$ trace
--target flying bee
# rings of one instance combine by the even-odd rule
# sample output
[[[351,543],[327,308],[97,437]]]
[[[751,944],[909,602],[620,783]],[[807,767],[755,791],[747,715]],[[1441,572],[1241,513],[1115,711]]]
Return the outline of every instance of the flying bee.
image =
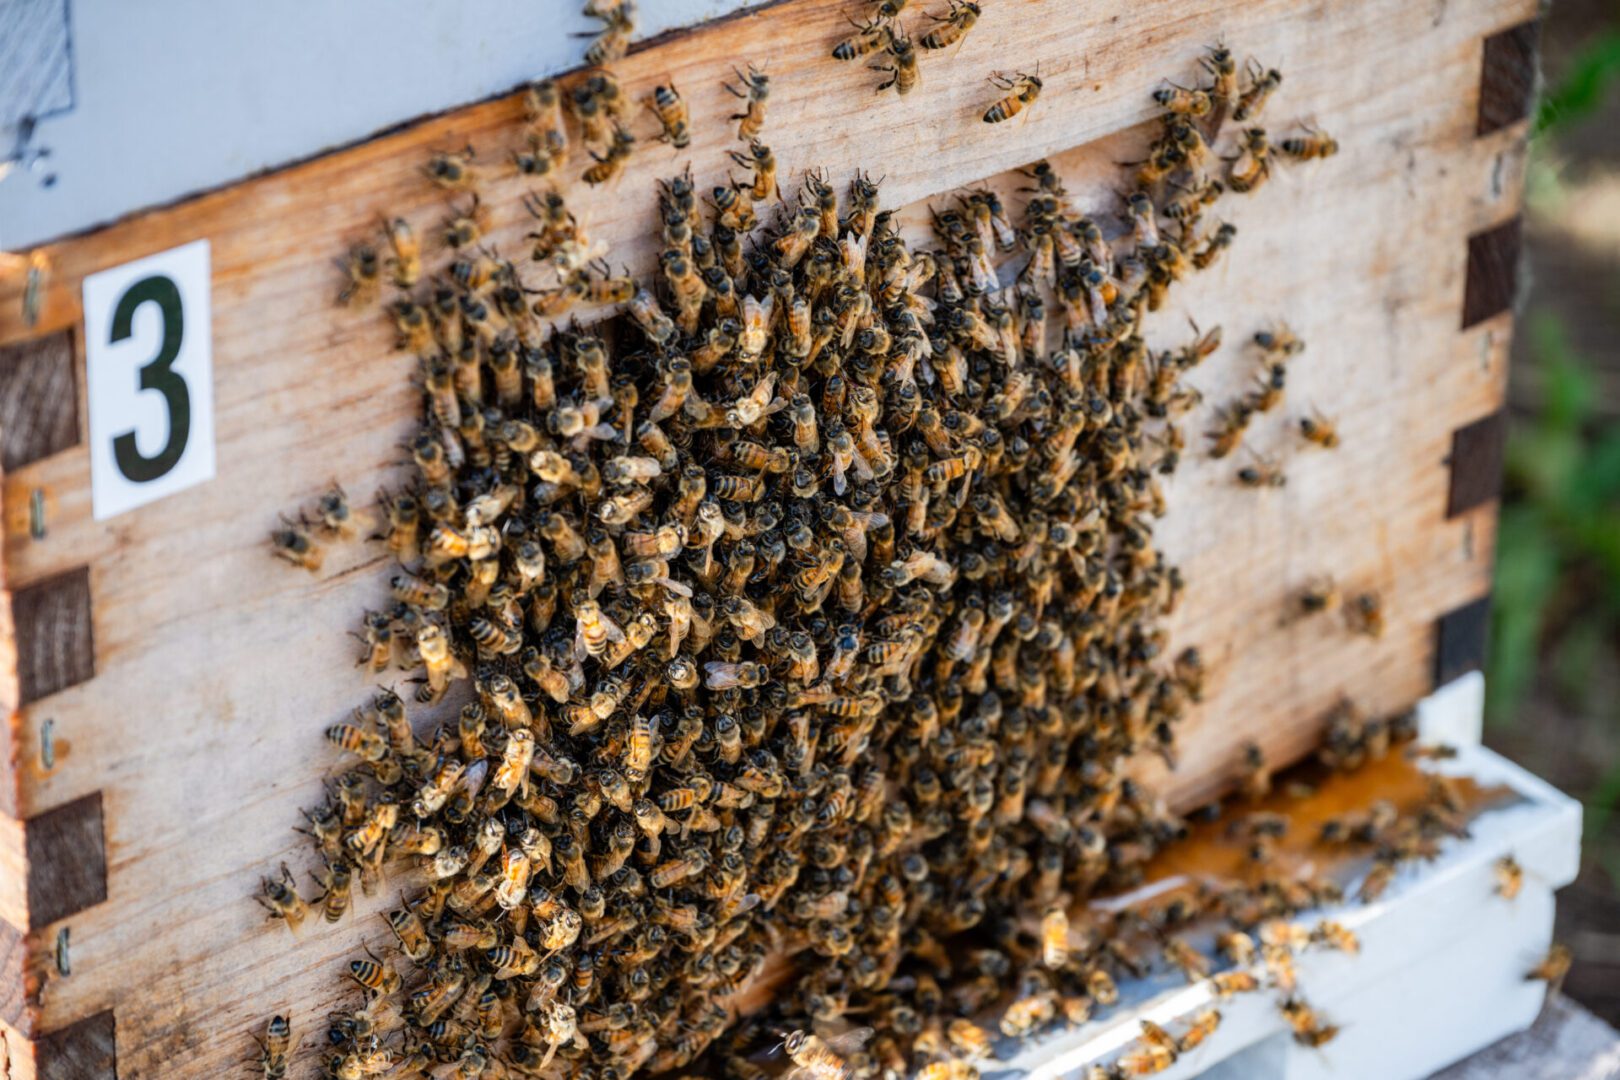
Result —
[[[1243,486],[1253,488],[1279,488],[1286,485],[1286,476],[1282,467],[1273,460],[1251,451],[1252,463],[1238,469],[1236,475],[1238,480]]]
[[[471,190],[477,182],[477,172],[474,164],[475,156],[472,146],[468,145],[463,150],[434,152],[422,171],[440,188],[455,191]]]
[[[920,79],[920,71],[914,46],[910,38],[891,32],[885,49],[892,61],[889,65],[871,65],[874,70],[888,73],[889,78],[875,87],[879,93],[893,86],[898,95],[905,95],[915,88]]]
[[[1340,442],[1335,423],[1318,412],[1314,412],[1312,416],[1302,417],[1299,422],[1300,433],[1308,441],[1325,449],[1333,449],[1338,447]]]
[[[378,291],[381,274],[381,262],[376,250],[371,244],[361,243],[351,247],[346,258],[339,261],[339,266],[344,270],[346,281],[337,298],[337,303],[342,306],[353,306],[374,301]]]
[[[875,19],[867,23],[857,23],[851,20],[856,29],[856,33],[840,42],[833,49],[831,54],[835,60],[847,62],[860,58],[887,47],[892,35],[892,28],[887,20]]]
[[[268,919],[283,919],[289,928],[296,929],[308,914],[309,906],[297,893],[295,880],[286,865],[282,864],[280,878],[265,877],[261,879],[262,895],[255,897],[269,912]]]
[[[1337,140],[1313,128],[1307,127],[1305,134],[1282,139],[1278,145],[1279,149],[1287,156],[1298,161],[1320,160],[1335,155],[1340,147]]]
[[[668,142],[676,149],[685,149],[690,145],[689,112],[687,104],[672,83],[656,86],[648,101],[648,106],[658,119],[663,128],[662,141]]]
[[[769,77],[751,64],[746,73],[733,69],[742,88],[727,83],[723,84],[725,90],[745,102],[745,112],[734,115],[729,118],[739,121],[737,137],[744,142],[757,140],[763,129],[769,92]]]
[[[811,1080],[842,1080],[850,1074],[850,1067],[844,1055],[859,1049],[873,1034],[872,1028],[855,1028],[847,1031],[832,1039],[824,1039],[808,1031],[797,1030],[787,1033],[781,1046],[801,1074]]]
[[[985,123],[1001,123],[1017,115],[1039,97],[1043,87],[1042,81],[1038,76],[1020,72],[1010,76],[999,73],[991,76],[992,83],[999,88],[1009,92],[1004,97],[994,103],[985,113],[983,118]]]
[[[928,17],[938,24],[919,39],[918,43],[922,48],[932,50],[947,48],[959,44],[973,27],[981,14],[980,4],[971,0],[950,0],[949,10],[942,16],[930,13]]]

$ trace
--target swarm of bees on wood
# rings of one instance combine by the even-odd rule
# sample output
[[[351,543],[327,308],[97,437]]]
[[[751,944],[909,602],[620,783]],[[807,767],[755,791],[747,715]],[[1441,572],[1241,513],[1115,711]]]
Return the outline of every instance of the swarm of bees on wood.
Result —
[[[396,346],[419,360],[423,407],[408,483],[380,495],[381,541],[397,560],[389,607],[362,620],[360,666],[417,673],[405,697],[387,688],[325,735],[350,763],[307,817],[321,893],[306,901],[286,866],[262,882],[272,919],[337,921],[402,858],[428,882],[386,915],[392,944],[347,966],[362,1000],[330,1018],[327,1076],[487,1077],[763,1076],[972,1078],[1003,1038],[1081,1022],[1118,1001],[1117,980],[1165,963],[1224,997],[1272,986],[1297,1040],[1321,1046],[1337,1031],[1299,996],[1291,957],[1307,947],[1357,951],[1356,935],[1336,922],[1301,928],[1290,917],[1345,897],[1332,881],[1266,877],[1074,924],[1074,901],[1131,885],[1186,826],[1124,772],[1144,750],[1173,763],[1177,724],[1201,695],[1205,668],[1196,649],[1172,654],[1163,624],[1184,586],[1152,541],[1183,441],[1178,421],[1200,401],[1179,379],[1220,347],[1218,327],[1169,352],[1148,349],[1141,328],[1177,281],[1215,264],[1237,233],[1207,216],[1224,194],[1261,188],[1274,158],[1258,117],[1282,76],[1213,47],[1203,60],[1209,84],[1158,90],[1163,123],[1117,214],[1087,215],[1048,162],[1031,165],[1022,207],[977,188],[934,210],[930,237],[908,240],[865,172],[840,192],[815,170],[784,200],[765,131],[771,78],[750,65],[728,82],[745,179],[702,198],[687,171],[659,185],[660,256],[654,281],[615,273],[556,187],[530,196],[532,258],[552,279],[540,287],[483,243],[489,224],[478,186],[490,167],[469,147],[434,154],[423,175],[455,198],[438,232],[451,262],[431,272],[409,223],[385,220],[382,244],[351,247],[339,303],[371,305],[388,286]],[[567,85],[547,79],[528,89],[518,174],[554,178],[583,143],[587,184],[616,179],[635,146],[628,103],[611,71],[599,66]],[[1324,842],[1373,851],[1364,899],[1463,825],[1455,794],[1438,781],[1421,815],[1349,822]],[[834,57],[882,56],[889,89],[916,85],[916,51],[955,47],[980,17],[979,4],[954,0],[912,39],[896,25],[906,0],[884,0]],[[1281,324],[1253,335],[1263,363],[1254,392],[1223,410],[1216,456],[1235,450],[1250,419],[1277,406],[1299,339]],[[1150,1075],[1207,1041],[1221,1020],[1210,1008],[1166,1028],[1145,1022],[1141,1042],[1093,1078]],[[318,572],[323,542],[355,535],[346,496],[338,486],[271,537],[277,556]],[[1345,708],[1329,722],[1322,763],[1352,769],[1410,732]],[[729,1006],[775,954],[815,953],[767,1012],[738,1022]],[[593,65],[622,57],[635,27],[630,0],[593,0]],[[691,143],[691,112],[671,81],[642,102],[675,149]],[[1041,93],[1038,75],[1003,74],[987,123],[1014,117]],[[277,1016],[261,1045],[264,1076],[284,1076],[292,1034]],[[1338,143],[1313,129],[1276,147],[1297,161],[1330,156]],[[1209,957],[1180,935],[1212,916],[1230,924]],[[1246,752],[1245,797],[1270,791],[1270,772],[1257,746]],[[1355,629],[1382,627],[1376,592],[1343,606]],[[1335,448],[1334,423],[1318,413],[1298,422],[1304,440]],[[1254,814],[1242,825],[1261,865],[1276,826]],[[620,305],[623,317],[590,325],[560,320],[594,305]],[[1243,125],[1223,166],[1215,148],[1228,117]],[[1341,606],[1330,585],[1300,600],[1307,612]],[[1254,485],[1281,483],[1273,465],[1256,460]]]

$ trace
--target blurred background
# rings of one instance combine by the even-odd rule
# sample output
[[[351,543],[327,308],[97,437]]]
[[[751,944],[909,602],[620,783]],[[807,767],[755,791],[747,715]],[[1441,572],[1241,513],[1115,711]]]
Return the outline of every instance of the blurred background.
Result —
[[[1486,742],[1582,801],[1585,808],[1582,874],[1559,898],[1557,934],[1576,955],[1565,991],[1613,1024],[1620,1024],[1620,4],[1610,0],[1554,0],[1544,25],[1542,47],[1544,83],[1531,151],[1526,217],[1529,281],[1514,349],[1509,398],[1510,427],[1501,517],[1489,671]]]

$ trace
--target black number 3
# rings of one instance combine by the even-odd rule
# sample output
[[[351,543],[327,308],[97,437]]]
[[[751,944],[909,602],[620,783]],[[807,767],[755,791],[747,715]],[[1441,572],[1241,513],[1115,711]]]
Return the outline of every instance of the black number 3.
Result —
[[[190,430],[190,398],[186,380],[171,367],[180,353],[184,327],[183,305],[178,288],[170,277],[156,274],[138,281],[122,295],[114,313],[111,331],[111,344],[130,338],[134,313],[146,302],[158,303],[163,323],[162,343],[156,356],[139,369],[141,390],[155,390],[163,395],[169,415],[168,438],[162,449],[150,458],[140,452],[134,430],[115,436],[113,443],[117,467],[131,481],[141,483],[157,480],[174,468],[184,453]]]

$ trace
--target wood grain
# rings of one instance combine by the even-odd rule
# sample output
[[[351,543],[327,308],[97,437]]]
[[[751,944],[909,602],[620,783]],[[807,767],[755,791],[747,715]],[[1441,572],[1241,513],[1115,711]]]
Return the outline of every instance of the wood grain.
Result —
[[[90,580],[88,568],[79,568],[18,589],[12,594],[12,613],[20,649],[18,657],[19,701],[25,705],[90,679],[95,673],[95,652],[92,629]]]
[[[1240,343],[1282,317],[1309,343],[1291,370],[1286,407],[1254,425],[1250,442],[1287,463],[1287,487],[1257,494],[1234,483],[1234,465],[1190,452],[1166,493],[1172,508],[1155,537],[1191,583],[1172,628],[1177,644],[1199,644],[1212,665],[1207,700],[1184,730],[1179,770],[1142,769],[1175,806],[1195,805],[1228,783],[1250,738],[1280,764],[1314,746],[1323,712],[1342,693],[1373,711],[1403,709],[1432,685],[1436,619],[1488,588],[1495,521],[1488,504],[1447,519],[1452,432],[1500,407],[1512,324],[1505,308],[1461,330],[1470,237],[1514,219],[1522,192],[1523,124],[1476,138],[1481,40],[1534,14],[1534,0],[1309,2],[1286,0],[1140,0],[992,5],[956,56],[923,57],[923,85],[905,99],[872,94],[873,73],[825,59],[848,25],[836,0],[792,0],[637,51],[619,70],[631,98],[672,77],[692,104],[695,126],[690,152],[644,145],[617,186],[567,196],[616,265],[649,266],[653,179],[691,162],[700,185],[723,175],[731,103],[718,84],[740,58],[768,64],[774,82],[768,134],[789,190],[805,168],[823,165],[838,183],[862,166],[885,178],[884,199],[916,224],[943,192],[988,178],[1008,192],[1026,182],[1011,171],[1051,154],[1082,203],[1109,213],[1123,162],[1140,156],[1160,78],[1188,79],[1203,46],[1220,38],[1287,71],[1266,119],[1279,132],[1311,117],[1342,142],[1337,159],[1283,171],[1255,197],[1220,206],[1240,232],[1229,258],[1183,286],[1147,329],[1155,349],[1185,342],[1188,316],[1223,325],[1229,346],[1192,376],[1212,405],[1247,388],[1256,362]],[[40,332],[72,327],[83,275],[206,235],[213,245],[217,479],[104,523],[91,520],[87,448],[78,445],[5,474],[4,568],[22,586],[86,566],[94,599],[96,676],[27,707],[10,732],[21,814],[34,814],[101,791],[106,827],[107,901],[72,916],[73,976],[44,984],[35,1030],[52,1030],[116,1006],[121,1077],[207,1077],[238,1066],[267,1015],[288,1011],[312,1061],[327,1010],[349,1000],[340,967],[364,936],[387,934],[375,916],[403,880],[357,900],[354,923],[307,925],[294,937],[249,901],[261,874],[283,859],[307,869],[297,810],[320,799],[320,779],[336,765],[318,735],[369,692],[346,632],[385,596],[385,562],[364,544],[332,547],[320,576],[271,563],[265,537],[279,513],[309,502],[333,479],[358,498],[393,476],[418,403],[409,357],[388,358],[389,329],[379,317],[334,309],[333,255],[373,231],[380,212],[404,214],[426,235],[445,208],[416,172],[430,150],[472,143],[493,168],[517,142],[518,101],[509,97],[437,117],[385,138],[55,245]],[[1384,595],[1390,624],[1381,640],[1351,636],[1339,622],[1284,619],[1293,591],[1322,573]],[[1039,63],[1047,91],[1023,121],[984,126],[990,69]],[[523,252],[522,182],[494,176],[485,186],[497,247]],[[1304,448],[1289,425],[1313,405],[1337,419],[1344,445],[1333,453]],[[0,282],[0,344],[33,335],[16,317],[18,281]],[[36,541],[13,511],[36,488],[47,495],[51,528]],[[40,763],[39,720],[55,720],[55,766]]]
[[[76,363],[71,332],[64,331],[0,348],[0,466],[8,471],[73,446],[79,441],[78,412],[74,373]]]
[[[116,1026],[113,1011],[107,1010],[44,1036],[36,1044],[34,1050],[34,1068],[38,1080],[117,1080]]]
[[[98,792],[45,812],[25,822],[24,833],[28,865],[27,893],[30,928],[37,928],[76,914],[107,899],[107,877],[102,798]]]

